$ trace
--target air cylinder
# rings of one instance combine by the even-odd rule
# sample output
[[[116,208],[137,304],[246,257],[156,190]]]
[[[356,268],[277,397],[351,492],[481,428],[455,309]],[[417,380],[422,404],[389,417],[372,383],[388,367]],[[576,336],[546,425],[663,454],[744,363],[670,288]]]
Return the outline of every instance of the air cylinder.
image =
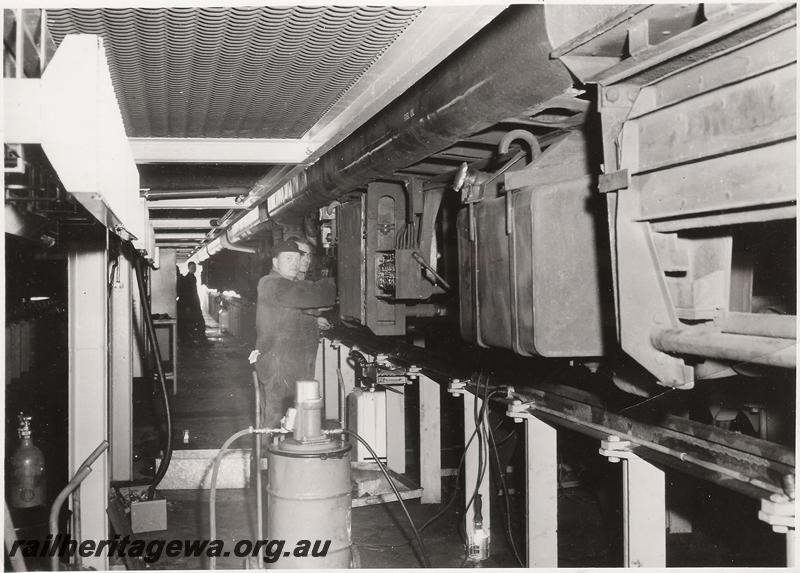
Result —
[[[351,557],[351,492],[349,443],[323,435],[320,430],[321,413],[318,381],[301,381],[296,383],[296,405],[299,423],[292,436],[269,448],[268,453],[267,518],[267,537],[271,543],[263,554],[266,568],[295,569],[349,568]],[[279,551],[278,542],[285,542]]]

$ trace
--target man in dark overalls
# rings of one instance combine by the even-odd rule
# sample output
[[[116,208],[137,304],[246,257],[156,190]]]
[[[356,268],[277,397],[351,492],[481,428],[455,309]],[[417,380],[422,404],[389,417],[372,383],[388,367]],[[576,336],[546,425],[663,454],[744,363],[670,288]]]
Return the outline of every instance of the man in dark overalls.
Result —
[[[295,280],[300,267],[301,251],[293,240],[277,243],[273,249],[272,271],[259,280],[256,321],[257,338],[256,349],[260,352],[255,364],[261,386],[262,427],[276,428],[287,408],[293,406],[294,383],[298,380],[313,380],[319,335],[316,317],[303,312],[311,309],[329,307],[335,303],[336,289],[333,279],[324,279],[313,283],[305,280]]]

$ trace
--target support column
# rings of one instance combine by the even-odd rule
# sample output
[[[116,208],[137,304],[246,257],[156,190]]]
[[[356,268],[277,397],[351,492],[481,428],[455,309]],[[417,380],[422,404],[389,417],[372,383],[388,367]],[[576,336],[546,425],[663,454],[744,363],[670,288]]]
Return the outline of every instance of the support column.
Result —
[[[116,481],[128,481],[132,479],[132,378],[133,374],[132,355],[134,334],[133,329],[132,267],[127,258],[120,255],[111,293],[110,308],[110,379],[111,393],[110,400],[111,422],[110,426],[111,478]]]
[[[69,247],[68,257],[69,335],[69,458],[70,476],[74,475],[79,466],[108,435],[108,374],[107,351],[108,336],[107,295],[107,246],[105,236],[101,238],[83,237]],[[81,539],[103,540],[108,538],[106,508],[108,497],[107,455],[103,453],[92,466],[92,472],[81,485]],[[83,565],[100,570],[108,569],[107,556],[84,557]]]
[[[490,540],[490,486],[489,451],[479,430],[475,437],[469,445],[465,458],[465,505],[469,503],[475,491],[478,475],[479,449],[483,449],[483,456],[485,470],[477,492],[481,495],[482,503],[482,510],[483,528],[488,548]],[[467,392],[463,392],[465,447],[476,429],[475,411],[480,412],[483,400]],[[476,538],[474,525],[475,507],[475,500],[474,498],[465,513],[465,526],[470,556],[474,555],[476,543]],[[484,419],[484,424],[488,423]]]
[[[441,422],[440,399],[440,388],[438,383],[424,375],[418,377],[419,391],[420,423],[420,479],[423,490],[421,499],[421,503],[441,503]]]
[[[526,481],[527,513],[526,519],[528,536],[527,559],[527,567],[558,567],[557,534],[557,433],[553,427],[534,417],[525,419],[527,475]]]
[[[601,444],[600,453],[608,457],[611,462],[623,461],[623,519],[624,567],[666,567],[665,490],[664,471],[635,455],[630,449],[630,442],[622,441],[616,436],[611,436]]]
[[[386,447],[387,467],[398,474],[404,474],[406,470],[405,406],[405,386],[395,386],[390,390],[385,390]]]
[[[554,568],[558,566],[557,536],[557,496],[558,492],[557,455],[557,430],[529,413],[529,406],[518,400],[509,405],[507,415],[519,423],[524,421],[526,434],[526,495],[527,567],[543,567]]]
[[[321,342],[321,347],[318,355],[319,373],[323,382],[324,396],[325,418],[329,420],[337,419],[339,414],[339,388],[337,370],[339,366],[338,351],[334,342],[324,337]]]

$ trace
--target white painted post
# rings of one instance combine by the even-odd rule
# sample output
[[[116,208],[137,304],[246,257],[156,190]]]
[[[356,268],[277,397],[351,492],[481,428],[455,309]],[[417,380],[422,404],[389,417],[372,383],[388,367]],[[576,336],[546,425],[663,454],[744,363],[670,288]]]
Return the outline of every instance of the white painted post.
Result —
[[[525,417],[526,440],[527,484],[527,534],[528,538],[527,555],[527,567],[558,567],[557,534],[557,432],[553,427],[533,416]]]
[[[102,441],[108,439],[108,376],[107,353],[108,331],[107,302],[107,249],[105,241],[83,240],[78,244],[71,245],[68,254],[69,338],[69,457],[70,476],[74,474],[80,465]],[[108,483],[107,456],[104,452],[92,466],[92,472],[81,485],[81,531],[83,539],[103,540],[108,538],[106,508],[108,501]],[[83,565],[100,570],[108,569],[107,555],[84,557]]]
[[[132,316],[133,309],[132,286],[133,281],[131,265],[126,257],[120,255],[119,263],[111,292],[111,329],[110,352],[111,358],[110,369],[111,397],[110,401],[111,415],[111,435],[110,446],[112,479],[116,481],[128,481],[132,479],[132,410],[133,342],[134,338]]]
[[[339,388],[337,370],[339,366],[338,359],[338,352],[331,340],[322,338],[320,352],[318,356],[318,360],[320,364],[324,390],[325,418],[329,420],[338,419],[339,411]]]
[[[624,539],[625,549],[625,567],[666,567],[665,497],[664,472],[660,469],[635,455],[632,455],[623,461],[624,494],[623,499],[626,527]]]
[[[602,440],[599,452],[613,463],[623,460],[623,523],[624,567],[657,567],[662,568],[666,566],[666,521],[664,472],[660,469],[639,457],[631,451],[630,443],[612,435],[606,440]]]
[[[421,503],[441,503],[441,423],[440,400],[440,388],[438,383],[424,375],[420,375],[418,379],[419,388],[420,424],[420,479],[423,490],[421,499]]]
[[[385,389],[385,425],[386,445],[387,467],[398,474],[405,474],[406,468],[405,409],[405,386],[393,386],[391,391]],[[399,394],[392,390],[398,390]]]

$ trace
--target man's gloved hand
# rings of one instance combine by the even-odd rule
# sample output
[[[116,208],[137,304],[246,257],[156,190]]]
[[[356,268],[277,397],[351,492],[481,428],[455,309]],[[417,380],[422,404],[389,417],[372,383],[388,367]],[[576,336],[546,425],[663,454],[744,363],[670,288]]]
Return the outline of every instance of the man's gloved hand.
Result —
[[[261,353],[259,350],[253,350],[250,354],[248,358],[249,363],[251,364],[255,364],[257,360]]]
[[[320,316],[318,317],[317,318],[317,324],[319,329],[322,330],[328,330],[332,328],[333,326],[329,320],[324,317]]]

